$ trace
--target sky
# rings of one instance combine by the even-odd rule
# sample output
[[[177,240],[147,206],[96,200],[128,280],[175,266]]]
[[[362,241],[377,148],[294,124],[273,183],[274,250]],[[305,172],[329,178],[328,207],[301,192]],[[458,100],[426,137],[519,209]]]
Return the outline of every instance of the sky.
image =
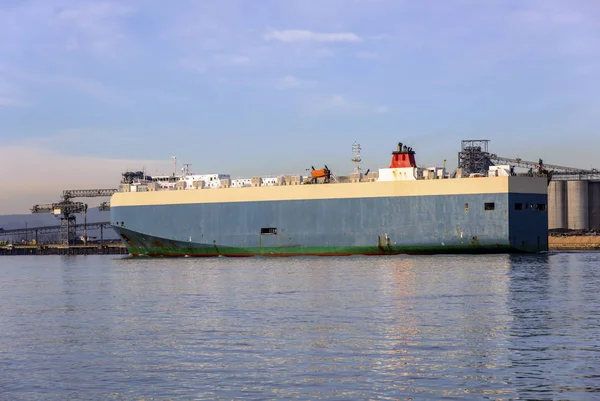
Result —
[[[587,168],[600,166],[600,2],[584,0],[494,0],[490,1],[466,0],[179,0],[171,3],[160,0],[100,1],[78,0],[0,0],[0,183],[0,214],[27,213],[34,203],[57,201],[63,189],[117,187],[122,171],[145,168],[151,174],[172,172],[172,156],[180,163],[190,163],[194,173],[224,173],[234,177],[305,172],[306,167],[328,165],[337,175],[352,172],[352,143],[361,143],[363,170],[386,167],[398,141],[415,149],[419,164],[455,167],[461,139],[489,139],[492,154]]]

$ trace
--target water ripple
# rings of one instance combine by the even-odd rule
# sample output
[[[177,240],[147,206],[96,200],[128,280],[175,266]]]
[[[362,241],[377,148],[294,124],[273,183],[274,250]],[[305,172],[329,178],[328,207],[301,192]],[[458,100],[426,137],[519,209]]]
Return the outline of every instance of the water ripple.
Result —
[[[0,326],[4,335],[0,347],[0,398],[30,400],[102,399],[107,400],[215,400],[412,399],[554,399],[587,400],[600,391],[600,290],[599,252],[538,255],[395,257],[204,259],[163,260],[110,257],[24,257],[0,259]]]

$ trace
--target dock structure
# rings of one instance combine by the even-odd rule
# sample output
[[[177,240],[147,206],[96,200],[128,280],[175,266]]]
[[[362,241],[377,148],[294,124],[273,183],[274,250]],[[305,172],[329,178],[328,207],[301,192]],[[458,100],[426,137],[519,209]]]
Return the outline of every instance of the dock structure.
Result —
[[[83,242],[73,242],[67,245],[62,243],[62,241],[48,240],[48,236],[57,235],[65,228],[61,225],[51,226],[30,227],[6,230],[0,228],[0,255],[94,255],[117,254],[128,254],[127,248],[121,240],[108,240],[104,238],[105,230],[112,229],[108,221],[75,225],[72,229],[76,232],[86,232],[97,230],[100,234],[98,240]]]
[[[73,226],[74,231],[86,231],[98,230],[100,233],[98,240],[93,242],[83,243],[74,243],[67,245],[53,241],[42,241],[41,238],[48,238],[49,235],[58,235],[64,229],[62,225],[50,226],[30,227],[6,230],[0,228],[0,255],[103,255],[113,255],[117,254],[126,255],[129,253],[121,240],[106,240],[104,237],[104,231],[111,228],[108,222],[93,223],[81,224]]]
[[[549,236],[549,249],[555,251],[596,251],[600,250],[600,235],[595,236],[583,235],[578,236],[572,235],[574,236]]]
[[[109,244],[97,245],[72,245],[68,246],[57,244],[31,245],[14,245],[12,244],[0,246],[0,255],[8,256],[29,255],[126,255],[129,253],[123,243],[118,242]]]
[[[50,226],[29,227],[14,229],[0,229],[0,241],[2,241],[2,237],[15,238],[21,238],[25,237],[25,243],[34,242],[34,246],[40,244],[40,237],[44,235],[63,233],[64,229],[64,224],[60,225]],[[96,222],[94,223],[88,223],[72,225],[71,228],[74,237],[78,231],[83,232],[87,235],[87,231],[99,230],[100,234],[99,245],[103,245],[104,241],[104,229],[111,229],[110,222]],[[70,245],[78,245],[75,243],[75,238],[73,238]]]

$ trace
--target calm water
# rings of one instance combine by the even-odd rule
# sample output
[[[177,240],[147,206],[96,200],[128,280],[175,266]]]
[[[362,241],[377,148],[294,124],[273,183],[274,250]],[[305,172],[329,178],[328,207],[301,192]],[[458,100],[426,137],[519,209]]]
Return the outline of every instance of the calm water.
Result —
[[[286,399],[556,399],[585,400],[600,399],[600,253],[566,253],[529,256],[479,256],[300,258],[137,260],[120,256],[68,257],[0,257],[0,399],[23,400]]]

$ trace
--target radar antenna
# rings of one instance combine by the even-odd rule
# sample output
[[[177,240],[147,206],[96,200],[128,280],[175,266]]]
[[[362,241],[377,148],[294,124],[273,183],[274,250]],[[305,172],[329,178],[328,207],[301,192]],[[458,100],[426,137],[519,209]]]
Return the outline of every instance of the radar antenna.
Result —
[[[361,157],[360,152],[361,154],[361,145],[356,142],[354,142],[352,146],[353,154],[352,161],[354,164],[354,173],[359,173],[361,169],[360,167]]]

